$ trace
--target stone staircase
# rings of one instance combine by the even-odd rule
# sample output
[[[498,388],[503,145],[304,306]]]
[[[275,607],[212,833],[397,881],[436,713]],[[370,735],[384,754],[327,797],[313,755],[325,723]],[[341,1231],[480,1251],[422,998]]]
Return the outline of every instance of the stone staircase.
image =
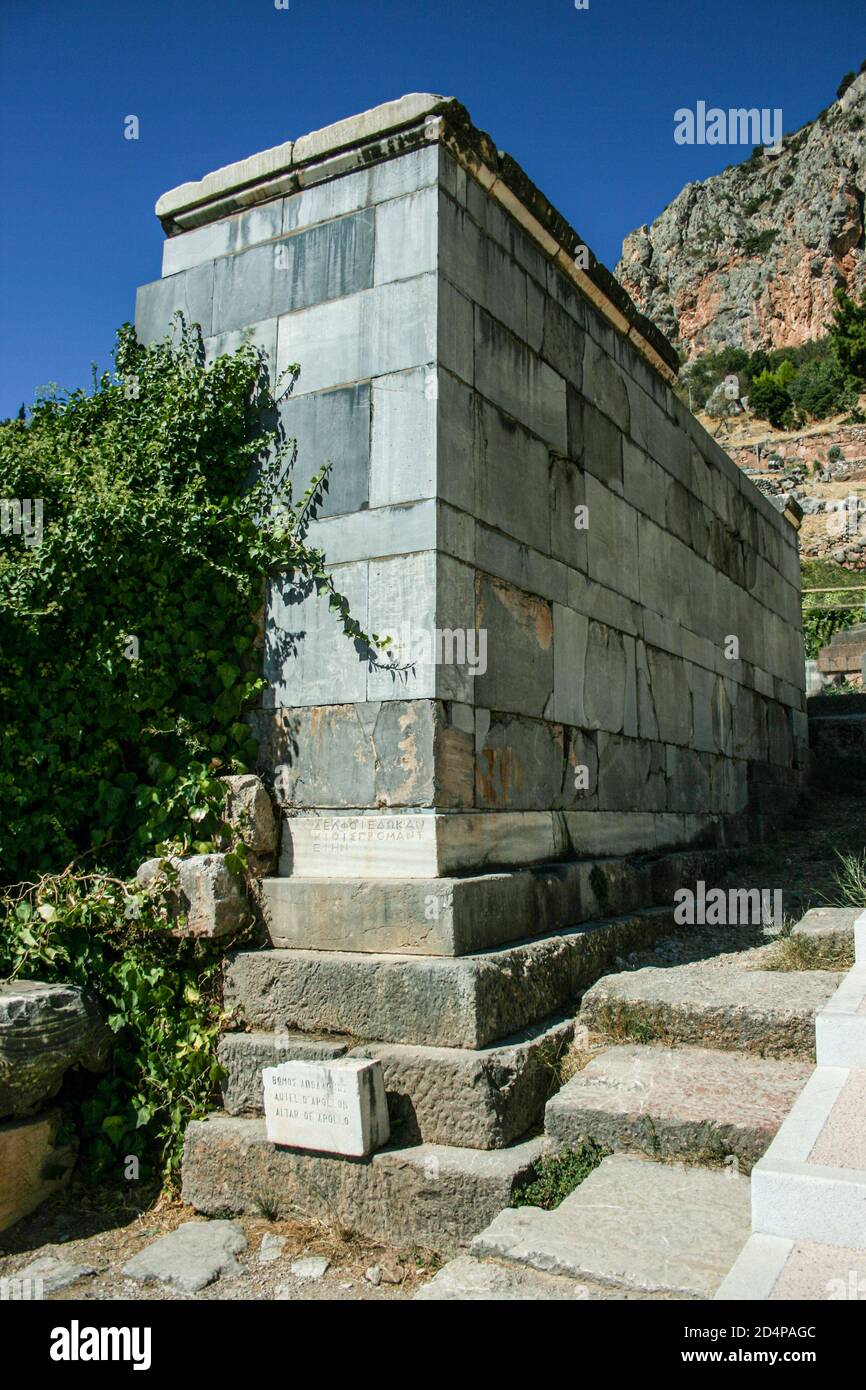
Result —
[[[266,949],[239,952],[226,969],[225,1000],[236,1029],[221,1040],[224,1111],[189,1126],[183,1167],[183,1198],[204,1213],[267,1211],[316,1217],[393,1244],[420,1244],[447,1254],[459,1248],[504,1207],[545,1148],[539,1132],[546,1102],[560,1085],[560,1065],[573,1036],[575,1002],[601,975],[624,964],[623,958],[671,934],[673,890],[684,881],[726,870],[731,852],[688,852],[567,862],[476,877],[494,885],[480,890],[475,879],[376,880],[373,894],[364,880],[316,879],[316,917],[302,911],[309,890],[303,878],[265,880],[270,942]],[[325,1059],[348,1054],[381,1059],[389,1105],[392,1143],[368,1159],[353,1159],[274,1146],[265,1139],[261,1075],[263,1067],[298,1059]],[[437,919],[424,915],[426,888],[432,884],[446,908]],[[516,885],[511,912],[498,880]],[[529,921],[537,935],[524,936]],[[513,939],[521,923],[524,939]]]
[[[801,1183],[821,1181],[814,1165],[848,1163],[845,1180],[837,1169],[831,1178],[841,1234],[861,1198],[852,1164],[865,1167],[862,1084],[837,1068],[831,1080],[816,1084],[814,1066],[816,1015],[819,1054],[850,1065],[858,1056],[866,1063],[866,973],[858,966],[841,985],[838,971],[766,971],[758,957],[723,956],[658,968],[647,967],[605,976],[585,992],[577,1022],[584,1039],[604,1037],[603,1048],[546,1104],[546,1150],[571,1149],[589,1138],[610,1154],[556,1209],[514,1208],[501,1212],[470,1244],[468,1253],[447,1265],[417,1296],[422,1299],[668,1298],[759,1297],[764,1293],[720,1293],[754,1263],[766,1270],[767,1219],[750,1240],[751,1212],[787,1204],[789,1216],[810,1206],[801,1189],[786,1189],[775,1169],[797,1163]],[[833,1136],[824,1128],[826,1151],[786,1140],[792,1118],[805,1110],[815,1124],[836,1106]],[[807,934],[852,935],[851,919],[836,914],[802,922]],[[801,1214],[799,1227],[813,1242],[830,1228]],[[787,1280],[804,1283],[799,1252]],[[840,1263],[830,1252],[817,1264],[822,1273]],[[798,1248],[789,1237],[783,1254]]]
[[[716,1295],[720,1299],[866,1299],[866,913],[862,913],[854,926],[855,964],[816,1019],[817,1066],[752,1175],[752,1235]]]

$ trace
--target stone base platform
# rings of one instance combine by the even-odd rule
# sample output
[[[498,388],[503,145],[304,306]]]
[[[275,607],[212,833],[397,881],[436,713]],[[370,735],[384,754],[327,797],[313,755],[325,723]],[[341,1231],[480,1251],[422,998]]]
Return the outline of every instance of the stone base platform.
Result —
[[[405,1148],[387,1148],[364,1160],[277,1147],[267,1141],[264,1121],[215,1114],[189,1125],[186,1136],[183,1169],[183,1200],[205,1215],[259,1212],[264,1203],[280,1217],[302,1216],[395,1245],[416,1245],[448,1255],[473,1236],[510,1202],[516,1183],[528,1173],[543,1151],[543,1139],[534,1139],[504,1150],[486,1151],[428,1144]]]
[[[594,982],[616,957],[654,941],[673,926],[672,908],[657,908],[592,923],[513,945],[458,958],[293,949],[240,952],[228,966],[225,979],[225,1005],[240,1023],[257,1030],[293,1029],[308,1033],[350,1034],[359,1039],[422,1046],[479,1049],[541,1021]]]
[[[259,1115],[263,1114],[262,1069],[288,1060],[325,1059],[348,1053],[382,1061],[393,1139],[401,1143],[439,1143],[479,1149],[505,1148],[542,1119],[545,1103],[559,1085],[559,1064],[573,1037],[574,1021],[571,1015],[533,1027],[520,1035],[479,1050],[426,1047],[388,1043],[355,1044],[354,1038],[316,1040],[276,1033],[226,1034],[220,1043],[219,1058],[226,1074],[223,1084],[223,1104],[229,1115]]]
[[[266,919],[271,944],[279,948],[454,956],[466,955],[531,936],[540,936],[591,920],[671,902],[676,889],[723,872],[733,860],[735,851],[679,851],[663,855],[559,861],[531,867],[456,877],[325,877],[300,875],[263,880]],[[428,823],[430,817],[392,818]]]

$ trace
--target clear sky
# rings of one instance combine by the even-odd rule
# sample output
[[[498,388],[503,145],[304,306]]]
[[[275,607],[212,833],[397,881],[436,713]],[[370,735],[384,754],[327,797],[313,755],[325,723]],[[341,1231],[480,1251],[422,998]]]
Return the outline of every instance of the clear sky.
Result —
[[[697,104],[783,108],[785,131],[795,130],[833,100],[841,76],[866,58],[866,0],[590,0],[589,10],[577,11],[573,0],[290,0],[286,11],[269,0],[0,0],[0,315],[0,417],[13,413],[48,381],[69,389],[90,383],[90,362],[109,367],[115,327],[133,316],[135,287],[160,276],[162,232],[152,210],[160,192],[230,162],[412,90],[457,96],[500,146],[512,154],[611,269],[627,232],[657,215],[688,181],[702,179],[749,154],[751,150],[674,144],[674,109]],[[132,113],[141,121],[138,141],[124,140],[124,118]]]

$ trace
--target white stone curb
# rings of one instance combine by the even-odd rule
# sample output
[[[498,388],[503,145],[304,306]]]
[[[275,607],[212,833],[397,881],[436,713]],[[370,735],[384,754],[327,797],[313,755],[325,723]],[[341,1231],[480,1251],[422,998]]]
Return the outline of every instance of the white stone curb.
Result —
[[[856,965],[849,971],[835,993],[816,1017],[816,1051],[818,1066],[822,1068],[866,1068],[866,962]],[[855,923],[855,942],[862,943],[866,934],[866,913]]]

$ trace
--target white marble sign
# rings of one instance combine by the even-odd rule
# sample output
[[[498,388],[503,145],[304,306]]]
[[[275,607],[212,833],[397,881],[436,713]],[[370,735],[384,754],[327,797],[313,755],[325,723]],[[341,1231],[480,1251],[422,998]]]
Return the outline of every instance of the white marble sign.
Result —
[[[329,1062],[287,1061],[263,1071],[264,1101],[268,1141],[280,1145],[359,1157],[370,1154],[387,1143],[390,1132],[382,1066],[379,1060],[345,1057]]]

